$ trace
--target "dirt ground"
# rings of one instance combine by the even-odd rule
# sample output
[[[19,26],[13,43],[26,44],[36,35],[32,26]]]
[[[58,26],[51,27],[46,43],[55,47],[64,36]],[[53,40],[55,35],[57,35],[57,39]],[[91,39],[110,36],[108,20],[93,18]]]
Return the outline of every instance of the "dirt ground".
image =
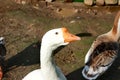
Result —
[[[55,55],[54,57],[57,64],[62,70],[68,79],[69,80],[85,80],[82,76],[81,71],[84,65],[84,58],[91,44],[95,38],[99,35],[109,31],[112,28],[115,15],[120,10],[120,6],[87,6],[82,3],[65,3],[58,1],[56,1],[52,3],[47,3],[47,4],[43,1],[39,1],[39,6],[26,5],[22,5],[14,3],[9,0],[0,0],[0,36],[1,36],[5,37],[7,53],[6,58],[6,63],[7,67],[3,80],[20,80],[28,73],[33,70],[40,68],[39,58],[40,42],[42,37],[45,32],[51,29],[61,27],[65,27],[69,29],[69,31],[81,37],[83,39],[80,41],[74,42],[63,48],[55,50]],[[120,57],[119,55],[117,59],[114,63],[110,69],[98,79],[96,80],[120,80]]]

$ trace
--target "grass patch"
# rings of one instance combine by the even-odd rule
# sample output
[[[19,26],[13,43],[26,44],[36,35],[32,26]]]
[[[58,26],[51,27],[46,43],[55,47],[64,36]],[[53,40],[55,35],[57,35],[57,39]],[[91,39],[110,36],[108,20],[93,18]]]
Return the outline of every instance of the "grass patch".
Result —
[[[72,2],[84,2],[84,0],[75,0]]]

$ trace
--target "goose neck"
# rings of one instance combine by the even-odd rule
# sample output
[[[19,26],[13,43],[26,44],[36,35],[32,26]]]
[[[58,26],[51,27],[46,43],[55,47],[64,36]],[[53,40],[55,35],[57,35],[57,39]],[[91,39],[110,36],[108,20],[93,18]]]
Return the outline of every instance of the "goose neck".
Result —
[[[115,18],[114,23],[112,30],[111,30],[114,37],[118,40],[120,36],[120,11],[119,14],[117,14]]]
[[[42,45],[41,47],[40,56],[41,68],[46,68],[47,67],[48,69],[48,66],[53,66],[54,68],[55,63],[54,65],[54,61],[52,53],[53,49],[48,45],[49,46],[45,45]]]

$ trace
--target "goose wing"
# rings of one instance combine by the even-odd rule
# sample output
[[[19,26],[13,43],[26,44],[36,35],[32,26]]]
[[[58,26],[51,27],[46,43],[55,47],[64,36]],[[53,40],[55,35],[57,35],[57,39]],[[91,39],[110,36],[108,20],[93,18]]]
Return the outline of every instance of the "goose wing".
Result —
[[[89,60],[86,64],[93,67],[93,68],[102,67],[108,66],[111,65],[111,64],[115,59],[117,56],[117,52],[118,54],[119,47],[118,43],[114,42],[103,42],[97,46],[96,47],[92,53],[89,58]]]
[[[87,65],[91,65],[89,66],[93,67],[94,71],[95,70],[99,67],[106,67],[111,65],[117,56],[117,51],[112,50],[108,50],[106,51],[105,51],[101,53],[95,57],[92,56],[92,58],[89,64]]]
[[[102,41],[96,40],[95,40],[91,46],[91,47],[88,51],[85,57],[85,65],[88,61],[89,63],[90,58],[96,47],[102,43]]]

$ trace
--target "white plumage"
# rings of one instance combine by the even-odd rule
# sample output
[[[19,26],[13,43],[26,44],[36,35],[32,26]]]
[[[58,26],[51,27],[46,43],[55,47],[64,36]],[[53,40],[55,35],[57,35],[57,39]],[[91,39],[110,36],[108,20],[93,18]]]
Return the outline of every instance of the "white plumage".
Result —
[[[49,31],[43,36],[41,46],[40,55],[41,69],[38,69],[31,72],[21,80],[67,80],[62,72],[57,66],[54,61],[52,54],[52,51],[56,49],[57,48],[62,45],[66,45],[70,42],[77,40],[80,40],[80,38],[72,34],[70,34],[66,28],[57,28],[59,29],[54,29]]]

